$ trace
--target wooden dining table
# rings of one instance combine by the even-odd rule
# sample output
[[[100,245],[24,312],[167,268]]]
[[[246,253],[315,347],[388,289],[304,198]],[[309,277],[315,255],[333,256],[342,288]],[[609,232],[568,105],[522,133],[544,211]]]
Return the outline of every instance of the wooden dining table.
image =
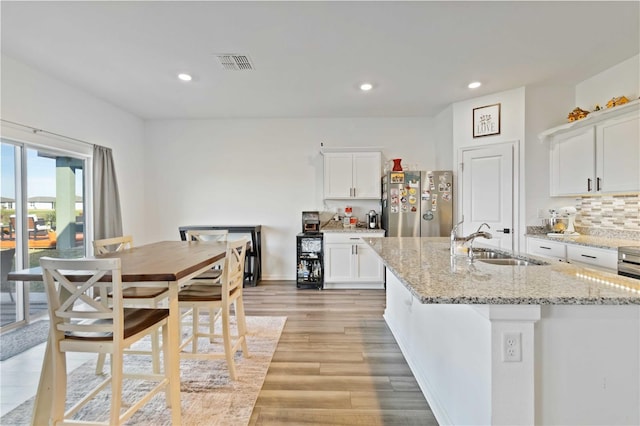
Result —
[[[178,367],[170,370],[170,396],[172,423],[178,426],[181,422],[179,354],[180,336],[180,312],[178,302],[178,291],[181,286],[194,277],[212,267],[214,263],[224,258],[226,254],[226,243],[201,241],[164,241],[141,246],[118,252],[94,256],[98,258],[120,258],[123,285],[137,285],[146,286],[155,285],[168,287],[169,314],[169,340],[164,348],[168,349],[171,362]],[[47,345],[32,417],[32,425],[47,425],[51,410],[52,374],[52,356],[49,338]],[[8,279],[15,281],[42,281],[42,270],[38,267],[9,273]],[[67,277],[72,280],[74,275],[70,273]],[[79,279],[83,278],[81,273],[76,273]]]

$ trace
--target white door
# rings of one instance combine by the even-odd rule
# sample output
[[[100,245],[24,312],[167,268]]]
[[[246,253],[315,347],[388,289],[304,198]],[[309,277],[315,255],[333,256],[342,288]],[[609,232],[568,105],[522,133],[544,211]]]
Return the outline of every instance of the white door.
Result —
[[[463,162],[462,169],[462,211],[464,219],[463,228],[464,235],[468,235],[476,231],[484,222],[490,226],[489,232],[494,236],[491,240],[480,238],[476,241],[509,250],[513,250],[514,214],[514,166],[514,144],[501,144],[472,149],[463,150],[462,155]]]

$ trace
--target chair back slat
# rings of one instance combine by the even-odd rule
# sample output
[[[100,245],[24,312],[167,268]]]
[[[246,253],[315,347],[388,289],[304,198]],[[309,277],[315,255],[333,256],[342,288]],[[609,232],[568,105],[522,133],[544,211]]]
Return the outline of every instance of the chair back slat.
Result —
[[[39,260],[43,271],[43,278],[48,300],[49,314],[55,326],[52,331],[56,336],[56,340],[63,340],[66,333],[93,335],[97,333],[124,336],[121,271],[120,258],[102,259],[60,259],[44,257]],[[109,306],[93,298],[95,291],[106,286],[111,290],[113,297],[113,304]],[[86,279],[78,281],[71,281],[64,275],[70,271],[81,271],[86,274]],[[81,275],[76,273],[74,277]]]
[[[68,310],[72,306],[80,299],[84,303],[99,311],[103,304],[97,302],[90,294],[87,294],[88,290],[92,287],[105,275],[106,271],[99,271],[92,275],[91,278],[78,287],[78,283],[71,283],[65,276],[61,274],[59,270],[50,270],[51,273],[55,280],[59,283],[60,287],[66,289],[70,294],[66,301],[61,305],[59,310],[63,312]]]
[[[132,236],[128,235],[104,239],[96,240],[93,241],[93,245],[95,254],[104,254],[114,252],[119,252],[128,249],[133,248],[133,240]]]
[[[222,280],[223,286],[223,290],[227,295],[231,295],[237,288],[242,288],[244,281],[244,273],[246,252],[248,241],[249,240],[245,237],[235,240],[227,242],[227,247],[224,270]]]
[[[222,230],[188,230],[186,233],[186,241],[207,241],[226,242],[228,235],[228,230],[224,229]]]

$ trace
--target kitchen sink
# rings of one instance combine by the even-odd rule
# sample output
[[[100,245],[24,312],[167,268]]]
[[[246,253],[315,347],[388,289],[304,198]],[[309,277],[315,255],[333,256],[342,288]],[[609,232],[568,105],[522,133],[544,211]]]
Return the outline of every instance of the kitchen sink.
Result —
[[[518,258],[508,253],[486,249],[477,248],[473,250],[473,257],[477,260],[486,263],[497,265],[520,266],[545,265],[548,263],[528,258]]]
[[[512,259],[513,257],[511,255],[486,249],[473,249],[473,257],[478,260],[483,259]]]

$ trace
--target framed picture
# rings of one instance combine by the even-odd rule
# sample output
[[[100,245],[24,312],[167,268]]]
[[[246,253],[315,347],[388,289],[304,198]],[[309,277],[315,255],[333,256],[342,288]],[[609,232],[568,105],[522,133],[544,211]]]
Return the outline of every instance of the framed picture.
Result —
[[[501,124],[500,119],[501,103],[494,104],[480,107],[473,109],[473,138],[500,134],[500,126]]]

